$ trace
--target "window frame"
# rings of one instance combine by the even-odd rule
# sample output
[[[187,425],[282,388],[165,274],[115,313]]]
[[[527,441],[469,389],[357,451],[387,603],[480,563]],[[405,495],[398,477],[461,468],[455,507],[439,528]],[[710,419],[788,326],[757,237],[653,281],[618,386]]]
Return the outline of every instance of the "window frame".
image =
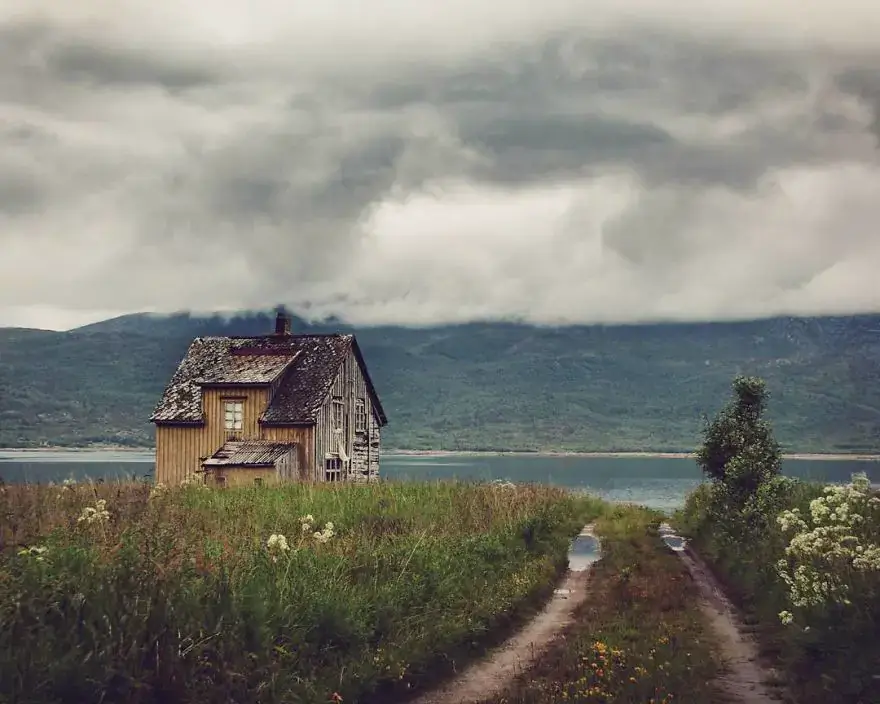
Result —
[[[339,429],[345,429],[345,402],[343,396],[335,396],[332,398],[331,409],[331,422],[334,430]],[[337,413],[339,417],[337,419]]]
[[[341,458],[337,457],[329,457],[325,459],[324,474],[324,482],[341,482],[343,465]]]
[[[356,398],[355,403],[355,433],[363,433],[367,431],[367,416],[366,399],[362,398]]]
[[[223,398],[222,401],[224,405],[224,428],[227,433],[243,432],[244,428],[244,410],[245,400],[240,398]],[[231,420],[232,425],[230,427],[230,406],[232,411]],[[237,421],[238,427],[235,426]]]

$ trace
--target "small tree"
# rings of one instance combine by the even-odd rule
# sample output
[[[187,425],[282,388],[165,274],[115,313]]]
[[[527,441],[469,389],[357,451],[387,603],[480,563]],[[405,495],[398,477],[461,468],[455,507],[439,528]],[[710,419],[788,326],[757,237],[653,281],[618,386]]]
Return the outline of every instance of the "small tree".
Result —
[[[762,417],[769,397],[765,383],[761,378],[737,376],[732,384],[734,397],[711,422],[707,421],[703,434],[704,440],[696,455],[697,462],[706,476],[722,485],[735,498],[741,501],[756,493],[760,485],[781,473],[781,449],[774,437],[771,427]]]

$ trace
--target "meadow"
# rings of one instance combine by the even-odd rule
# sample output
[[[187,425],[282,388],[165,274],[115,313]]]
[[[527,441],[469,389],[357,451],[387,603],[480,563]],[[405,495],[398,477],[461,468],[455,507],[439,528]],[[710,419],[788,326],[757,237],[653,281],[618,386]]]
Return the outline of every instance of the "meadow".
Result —
[[[0,700],[13,702],[305,702],[389,700],[426,686],[511,630],[543,602],[565,568],[570,537],[605,509],[601,501],[545,486],[450,483],[427,484],[311,485],[214,490],[196,486],[169,488],[144,484],[9,485],[0,490]]]

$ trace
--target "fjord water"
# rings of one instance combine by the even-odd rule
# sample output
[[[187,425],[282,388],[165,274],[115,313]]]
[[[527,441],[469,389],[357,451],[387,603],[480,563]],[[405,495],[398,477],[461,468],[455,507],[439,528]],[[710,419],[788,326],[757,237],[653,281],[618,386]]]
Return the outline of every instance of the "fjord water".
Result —
[[[613,501],[638,503],[664,510],[672,510],[681,505],[685,497],[702,479],[693,459],[658,457],[608,457],[520,455],[455,455],[429,456],[386,453],[382,457],[381,474],[389,479],[422,481],[444,479],[500,480],[547,483],[596,494]],[[77,451],[0,451],[0,479],[7,483],[29,482],[34,483],[60,482],[68,478],[112,481],[122,479],[152,480],[154,458],[151,452]],[[873,483],[880,481],[880,461],[836,460],[784,460],[783,469],[787,475],[810,480],[834,483],[847,481],[854,472],[866,472]]]

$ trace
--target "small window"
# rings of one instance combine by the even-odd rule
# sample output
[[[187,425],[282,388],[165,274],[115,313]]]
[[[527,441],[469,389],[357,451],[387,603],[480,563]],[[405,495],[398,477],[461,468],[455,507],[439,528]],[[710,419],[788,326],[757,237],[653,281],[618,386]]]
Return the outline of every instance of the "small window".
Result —
[[[366,432],[367,426],[367,417],[365,400],[359,397],[355,402],[355,432]]]
[[[334,397],[332,405],[332,417],[333,429],[339,429],[344,428],[344,421],[345,411],[343,397]]]
[[[257,486],[262,486],[263,484],[263,478],[255,478],[254,480],[254,484]]]
[[[215,478],[215,479],[217,486],[224,487],[226,486],[226,477],[221,475],[220,475]]]
[[[325,481],[330,482],[337,482],[341,480],[342,468],[342,462],[340,458],[336,457],[337,458],[327,458],[325,465]]]
[[[243,401],[225,401],[225,429],[228,431],[239,431],[243,429]]]

